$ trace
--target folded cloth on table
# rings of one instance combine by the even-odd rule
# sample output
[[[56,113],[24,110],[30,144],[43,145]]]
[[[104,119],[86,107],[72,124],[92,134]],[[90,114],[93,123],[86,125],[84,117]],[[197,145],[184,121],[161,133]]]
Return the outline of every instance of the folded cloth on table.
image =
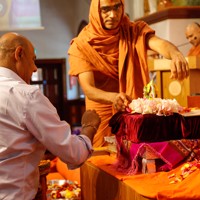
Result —
[[[118,170],[126,172],[132,174],[134,174],[141,171],[142,165],[142,159],[144,155],[147,151],[156,157],[157,157],[158,161],[156,164],[157,171],[166,171],[170,170],[175,167],[183,161],[192,161],[196,159],[199,160],[200,158],[200,139],[189,139],[173,140],[160,142],[146,143],[133,143],[129,141],[122,139],[120,142],[118,139],[118,151],[119,149],[117,166]]]

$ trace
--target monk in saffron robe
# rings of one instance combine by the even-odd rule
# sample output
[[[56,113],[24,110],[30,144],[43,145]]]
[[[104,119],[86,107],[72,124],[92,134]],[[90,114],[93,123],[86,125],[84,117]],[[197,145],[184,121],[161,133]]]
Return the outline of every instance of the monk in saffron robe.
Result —
[[[189,51],[187,55],[190,56],[200,56],[200,25],[198,23],[194,22],[190,24],[186,27],[186,37],[188,40],[192,45],[192,46]]]
[[[184,57],[176,47],[171,43],[156,36],[154,31],[144,21],[131,22],[124,10],[124,0],[92,0],[89,13],[89,23],[80,33],[77,37],[72,40],[71,45],[68,52],[70,68],[69,75],[77,76],[86,98],[86,109],[95,109],[101,119],[101,123],[93,141],[93,147],[100,147],[105,145],[104,137],[112,135],[108,123],[114,112],[121,110],[123,111],[131,100],[139,97],[143,97],[143,88],[149,81],[149,73],[147,63],[147,50],[150,49],[157,52],[166,58],[172,60],[171,69],[171,77],[177,79],[181,80],[189,76],[189,69],[188,64]]]

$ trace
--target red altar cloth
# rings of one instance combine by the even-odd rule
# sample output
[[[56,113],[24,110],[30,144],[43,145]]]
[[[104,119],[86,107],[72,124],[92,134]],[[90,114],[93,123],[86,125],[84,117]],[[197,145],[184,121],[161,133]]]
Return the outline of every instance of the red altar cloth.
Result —
[[[138,174],[129,176],[122,173],[116,170],[116,165],[117,160],[113,157],[105,155],[103,156],[97,156],[91,157],[88,161],[104,171],[117,178],[117,179],[122,181],[129,186],[138,193],[146,197],[161,200],[171,199],[176,200],[199,200],[200,198],[199,182],[200,178],[200,170],[198,169],[192,173],[186,178],[182,181],[174,184],[170,184],[169,176],[174,173],[174,174],[179,175],[180,171],[184,164],[180,165],[176,168],[168,172],[158,172],[150,174]]]
[[[134,143],[147,142],[156,142],[172,140],[183,139],[183,138],[190,139],[200,139],[200,116],[185,117],[177,113],[169,116],[159,116],[152,114],[143,114],[117,113],[110,119],[110,125],[112,128],[112,132],[118,136],[116,137],[120,137],[127,138],[125,139]]]

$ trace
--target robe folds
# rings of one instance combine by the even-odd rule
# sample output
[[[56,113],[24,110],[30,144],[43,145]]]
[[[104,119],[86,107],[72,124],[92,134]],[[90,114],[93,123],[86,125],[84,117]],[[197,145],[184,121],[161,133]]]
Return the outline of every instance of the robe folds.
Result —
[[[109,84],[117,81],[119,86],[118,92],[123,92],[132,97],[133,98],[143,97],[143,88],[149,81],[149,73],[147,63],[147,49],[146,40],[156,33],[143,21],[131,22],[127,15],[123,14],[121,21],[118,28],[110,30],[103,29],[100,18],[99,0],[92,0],[91,3],[89,15],[89,24],[85,27],[83,29],[77,37],[72,40],[71,45],[68,52],[69,56],[69,64],[70,66],[69,75],[75,76],[88,71],[99,72],[105,75],[109,80]],[[95,147],[99,147],[104,145],[104,137],[111,135],[110,127],[108,126],[108,122],[114,113],[114,110],[111,104],[104,104],[92,101],[86,97],[86,109],[95,109],[101,118],[101,123],[97,132],[94,138],[93,145]],[[124,6],[124,1],[122,0],[122,6]]]
[[[196,46],[194,46],[189,50],[188,55],[189,56],[200,56],[200,44]]]

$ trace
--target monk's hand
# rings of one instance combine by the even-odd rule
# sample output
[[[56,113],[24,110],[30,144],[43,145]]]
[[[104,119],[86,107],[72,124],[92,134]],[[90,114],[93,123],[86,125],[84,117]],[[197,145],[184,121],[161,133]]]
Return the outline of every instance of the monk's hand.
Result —
[[[131,97],[130,97],[124,93],[120,92],[122,93],[118,93],[115,97],[113,104],[114,107],[116,111],[125,111],[125,110],[128,105],[132,100]]]
[[[172,56],[171,64],[170,69],[171,67],[171,74],[170,78],[180,80],[180,81],[188,77],[189,75],[189,67],[188,63],[185,58],[181,53],[176,53],[176,54]]]

